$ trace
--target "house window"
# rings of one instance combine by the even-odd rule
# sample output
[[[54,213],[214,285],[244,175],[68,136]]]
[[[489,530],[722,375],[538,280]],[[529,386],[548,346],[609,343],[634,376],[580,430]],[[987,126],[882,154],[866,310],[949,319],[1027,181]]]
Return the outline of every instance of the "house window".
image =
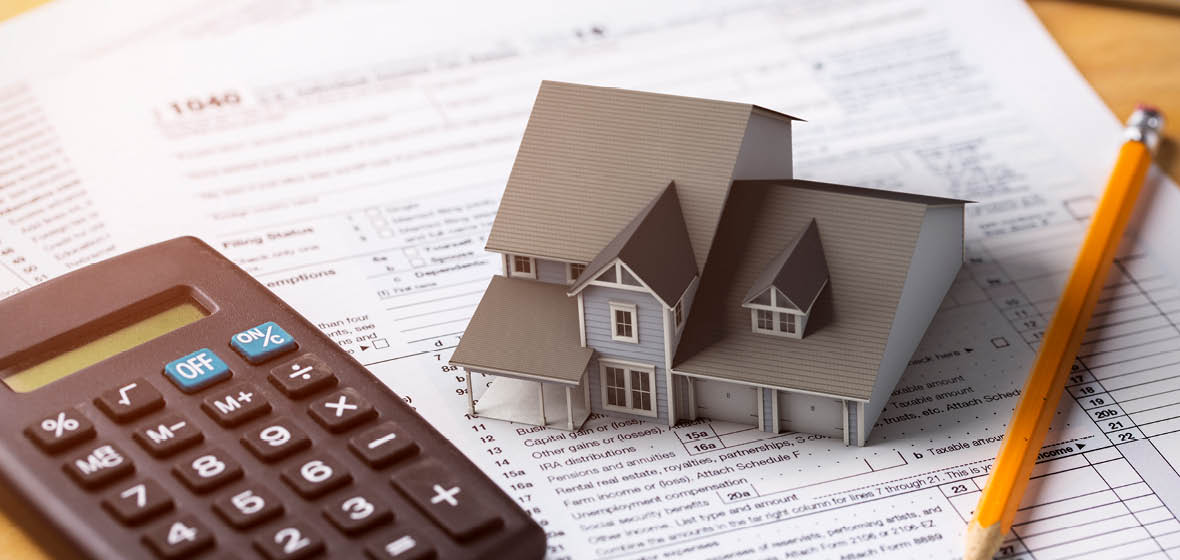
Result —
[[[644,365],[612,362],[603,360],[600,365],[602,388],[603,407],[608,410],[651,416],[657,416],[655,394],[655,367]]]
[[[796,330],[796,318],[795,314],[789,313],[778,313],[779,324],[778,327],[780,331],[790,334],[795,334]]]
[[[680,327],[683,322],[683,301],[678,301],[674,308],[674,319],[676,327]]]
[[[587,265],[578,263],[568,263],[567,268],[567,283],[574,283],[585,271]]]
[[[651,381],[647,372],[631,370],[631,401],[634,408],[645,410],[652,410],[652,392]]]
[[[808,316],[808,312],[790,308],[790,303],[773,287],[742,305],[751,310],[751,325],[753,332],[793,338],[801,338],[805,329]]]
[[[605,401],[608,405],[620,407],[627,407],[626,368],[604,366],[604,379]]]
[[[770,311],[758,309],[760,310],[755,310],[757,315],[757,327],[759,330],[774,331],[774,313]]]
[[[611,316],[612,334],[612,339],[614,340],[634,343],[638,343],[637,323],[636,320],[637,317],[636,306],[631,304],[617,303],[613,302],[609,304]]]
[[[511,276],[519,277],[536,278],[535,265],[535,260],[531,257],[517,255],[511,256]]]

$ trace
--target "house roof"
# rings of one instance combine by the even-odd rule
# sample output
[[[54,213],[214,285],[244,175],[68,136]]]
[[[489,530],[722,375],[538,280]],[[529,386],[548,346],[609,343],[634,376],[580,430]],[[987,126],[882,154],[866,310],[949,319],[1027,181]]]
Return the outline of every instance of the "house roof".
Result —
[[[917,239],[928,205],[961,204],[965,201],[795,180],[734,182],[695,301],[672,365],[675,371],[868,401],[874,385]],[[750,327],[750,310],[741,307],[751,287],[759,283],[785,249],[813,220],[821,242],[830,280],[812,309],[804,338],[797,339],[755,334]]]
[[[795,118],[748,104],[547,81],[541,84],[487,243],[488,250],[580,262],[591,262],[639,212],[674,179],[695,261],[701,267],[706,262],[750,115],[754,113],[790,120]]]
[[[471,369],[513,373],[573,384],[579,383],[594,352],[581,346],[580,338],[577,300],[567,296],[565,286],[523,279],[494,276],[449,362]]]
[[[698,270],[677,194],[676,184],[670,182],[663,191],[648,203],[587,266],[586,271],[570,289],[570,295],[577,292],[616,259],[622,260],[655,294],[667,306],[675,305],[697,274]]]
[[[786,298],[789,305],[799,311],[805,312],[810,308],[829,278],[827,265],[816,222],[813,218],[801,233],[797,234],[777,257],[770,262],[747,292],[742,303],[749,303],[773,286]]]

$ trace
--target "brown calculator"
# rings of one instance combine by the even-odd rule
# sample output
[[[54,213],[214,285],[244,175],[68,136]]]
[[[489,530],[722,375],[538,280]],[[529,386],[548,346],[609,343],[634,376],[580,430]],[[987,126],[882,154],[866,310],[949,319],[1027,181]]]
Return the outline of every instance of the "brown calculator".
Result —
[[[449,558],[541,558],[546,550],[544,530],[461,453],[368,371],[274,294],[207,245],[194,238],[179,238],[109,259],[0,300],[0,505],[54,556],[101,558],[254,558],[277,559],[338,558],[408,559]]]

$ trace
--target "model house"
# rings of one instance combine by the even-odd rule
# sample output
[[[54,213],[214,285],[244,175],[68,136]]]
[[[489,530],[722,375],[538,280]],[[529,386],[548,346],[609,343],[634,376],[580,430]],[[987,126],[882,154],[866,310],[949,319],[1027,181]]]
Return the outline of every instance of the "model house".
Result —
[[[470,414],[571,430],[579,428],[591,412],[672,424],[700,417],[754,425],[769,432],[796,431],[842,438],[846,444],[862,445],[962,264],[964,201],[792,179],[791,116],[753,105],[554,82],[542,83],[486,246],[502,256],[503,274],[493,278],[450,361],[490,385],[477,402],[468,397]]]

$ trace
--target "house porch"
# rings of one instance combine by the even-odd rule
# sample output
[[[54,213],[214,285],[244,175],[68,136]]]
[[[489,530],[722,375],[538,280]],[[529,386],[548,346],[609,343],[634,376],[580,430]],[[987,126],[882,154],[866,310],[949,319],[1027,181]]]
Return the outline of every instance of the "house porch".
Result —
[[[572,430],[580,428],[590,413],[589,382],[585,373],[595,351],[582,345],[577,300],[566,296],[566,286],[525,279],[498,277],[493,278],[450,361],[466,371],[469,414],[529,424]],[[472,375],[485,374],[495,378],[478,400],[473,393]]]
[[[468,393],[468,411],[470,415],[571,431],[580,429],[590,415],[589,396],[589,385],[585,376],[575,385],[492,374],[495,378],[477,400],[469,387]],[[467,371],[467,377],[470,388],[471,376],[479,372]]]

